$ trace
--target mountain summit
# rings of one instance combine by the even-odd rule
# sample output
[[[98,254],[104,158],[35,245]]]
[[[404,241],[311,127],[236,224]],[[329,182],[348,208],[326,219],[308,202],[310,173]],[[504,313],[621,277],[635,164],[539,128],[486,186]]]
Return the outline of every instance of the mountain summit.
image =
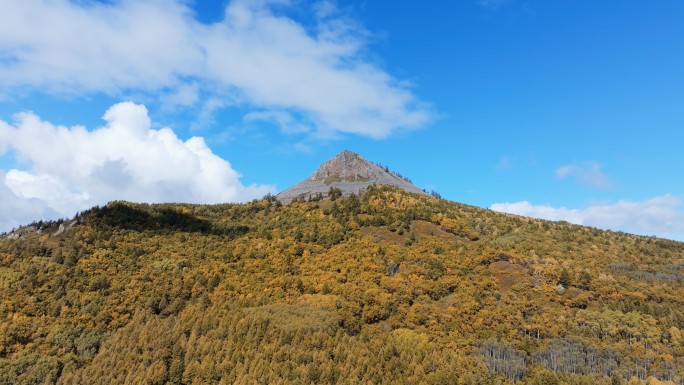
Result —
[[[344,196],[360,193],[372,185],[392,185],[413,193],[426,194],[424,191],[414,185],[408,180],[386,168],[381,167],[365,159],[358,154],[348,150],[344,150],[331,159],[323,163],[310,177],[278,194],[277,198],[285,204],[299,198],[306,199],[310,196],[314,197],[319,194],[326,196],[331,188],[339,188]]]

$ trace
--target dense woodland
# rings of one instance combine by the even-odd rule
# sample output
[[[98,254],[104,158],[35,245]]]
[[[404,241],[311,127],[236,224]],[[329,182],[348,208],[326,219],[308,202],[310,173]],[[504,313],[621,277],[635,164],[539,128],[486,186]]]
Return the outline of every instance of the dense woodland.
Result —
[[[66,222],[36,223],[5,235],[0,242],[0,384],[585,384],[684,384],[684,243],[508,215],[385,187],[372,187],[364,195],[280,205],[272,196],[245,204],[207,205],[168,204],[147,205],[116,202],[89,210]]]

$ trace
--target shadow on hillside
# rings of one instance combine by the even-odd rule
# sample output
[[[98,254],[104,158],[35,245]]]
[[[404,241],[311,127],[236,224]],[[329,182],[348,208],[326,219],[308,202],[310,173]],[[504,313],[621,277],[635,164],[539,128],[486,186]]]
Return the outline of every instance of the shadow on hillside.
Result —
[[[135,205],[123,202],[114,202],[102,207],[94,207],[87,215],[96,227],[113,227],[137,231],[174,232],[188,232],[219,235],[238,236],[244,234],[249,230],[247,226],[239,225],[218,225],[190,214],[184,213],[172,207],[149,205]]]

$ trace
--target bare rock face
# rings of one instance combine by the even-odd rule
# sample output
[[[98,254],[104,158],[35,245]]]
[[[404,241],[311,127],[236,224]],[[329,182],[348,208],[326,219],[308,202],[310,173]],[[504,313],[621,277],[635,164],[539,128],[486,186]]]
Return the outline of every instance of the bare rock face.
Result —
[[[57,236],[68,231],[74,227],[78,221],[74,220],[65,225],[64,223],[60,224],[58,230],[51,236]]]
[[[364,159],[359,155],[350,151],[346,150],[324,163],[310,176],[309,180],[318,181],[339,181],[344,180],[346,181],[369,180],[386,172],[376,165],[371,163]]]
[[[279,193],[276,197],[285,204],[300,198],[308,199],[321,195],[326,198],[331,187],[339,188],[344,196],[363,193],[370,185],[392,185],[414,193],[427,194],[407,180],[379,166],[368,161],[356,153],[346,150],[323,164],[307,179]]]

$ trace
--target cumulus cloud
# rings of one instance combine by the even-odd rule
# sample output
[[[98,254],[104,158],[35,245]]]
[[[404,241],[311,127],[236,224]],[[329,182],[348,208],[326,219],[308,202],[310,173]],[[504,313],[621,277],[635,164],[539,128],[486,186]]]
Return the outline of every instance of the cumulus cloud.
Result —
[[[260,110],[295,111],[326,136],[329,132],[351,133],[378,138],[386,137],[396,130],[421,127],[433,117],[430,108],[419,101],[405,84],[382,69],[366,54],[368,32],[338,13],[331,2],[316,3],[310,10],[314,22],[302,23],[286,15],[295,6],[288,1],[264,1],[234,0],[229,2],[220,21],[209,24],[199,22],[185,0],[121,0],[105,2],[27,0],[4,3],[0,18],[0,92],[6,95],[23,89],[62,94],[105,93],[115,95],[130,92],[166,92],[163,103],[195,106],[204,111],[203,103],[215,103],[216,98],[229,99],[228,105],[238,104]]]
[[[608,189],[612,187],[613,183],[610,177],[603,172],[601,164],[594,162],[587,162],[579,164],[573,164],[565,165],[556,169],[555,172],[556,176],[560,179],[572,178],[581,184],[591,188],[602,189]]]
[[[63,216],[46,206],[41,204],[38,200],[30,198],[20,198],[15,195],[5,183],[0,183],[0,232],[8,231],[21,224],[25,224],[38,219],[56,218]],[[6,174],[4,170],[0,169],[0,181],[4,181]]]
[[[178,202],[211,203],[243,201],[259,197],[276,190],[271,186],[244,186],[240,181],[240,176],[227,161],[214,154],[201,137],[193,137],[185,141],[180,140],[170,128],[152,129],[152,123],[144,106],[126,102],[111,106],[102,117],[107,122],[104,126],[91,131],[81,126],[67,127],[54,125],[41,119],[33,113],[19,113],[11,124],[0,120],[0,150],[10,150],[20,163],[27,165],[27,169],[0,170],[0,232],[29,220],[68,217],[91,206],[121,199],[139,202]]]
[[[546,205],[533,205],[526,201],[510,203],[497,203],[490,206],[492,210],[514,214],[557,221],[562,220],[577,224],[590,226],[645,235],[654,235],[662,237],[684,240],[684,212],[681,208],[681,201],[678,197],[671,195],[664,195],[641,201],[628,201],[622,200],[612,204],[598,204],[579,209],[571,209]]]

